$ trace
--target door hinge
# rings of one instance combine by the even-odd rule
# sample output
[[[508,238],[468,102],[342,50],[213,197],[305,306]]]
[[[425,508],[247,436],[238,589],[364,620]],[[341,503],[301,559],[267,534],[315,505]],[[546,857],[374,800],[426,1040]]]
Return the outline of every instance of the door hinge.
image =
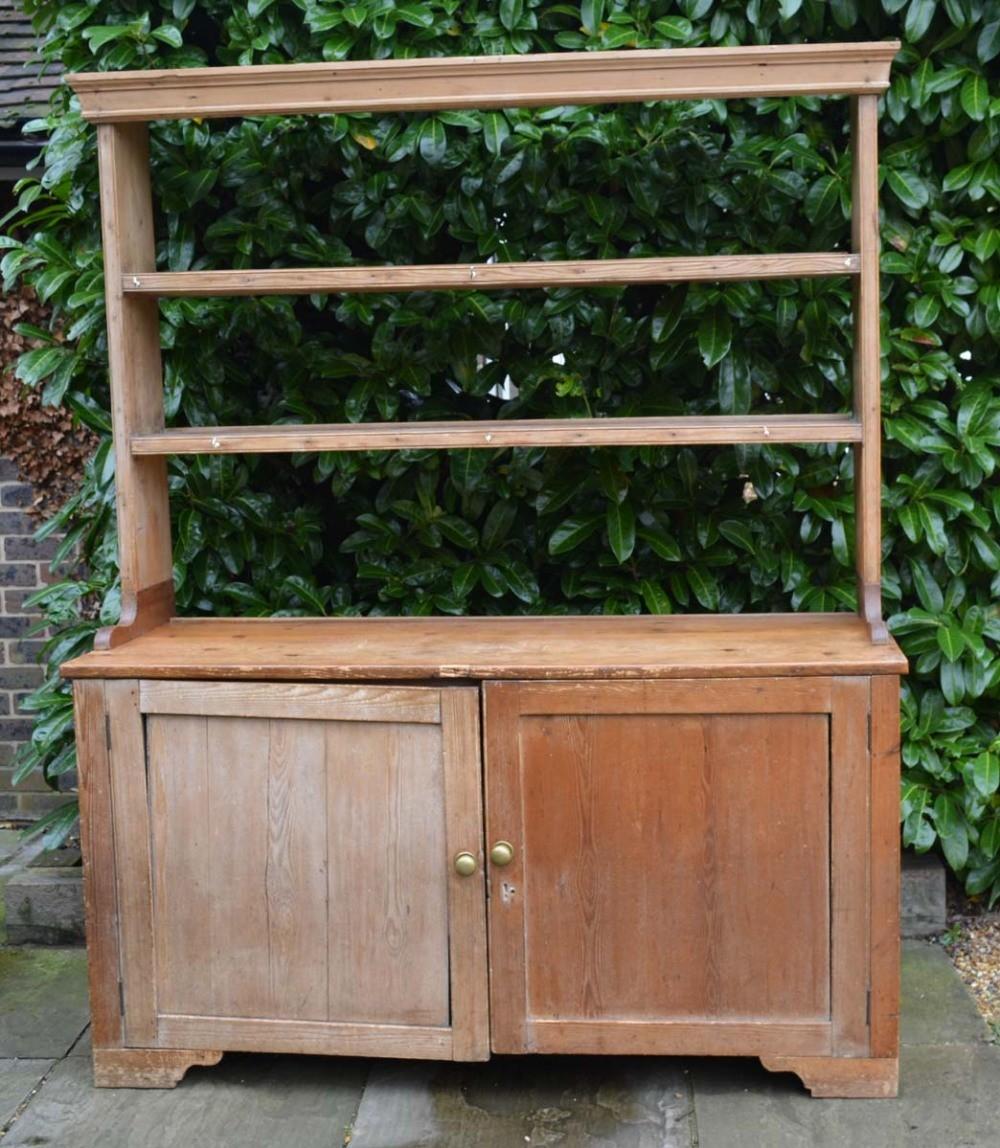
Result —
[[[120,1015],[124,1018],[125,1006],[124,988],[123,979],[118,979],[118,991],[120,1011]]]
[[[870,1026],[871,1022],[871,988],[869,987],[866,992],[866,1026]]]
[[[106,713],[105,716],[105,729],[106,747],[109,753],[111,749],[111,727],[110,714]]]

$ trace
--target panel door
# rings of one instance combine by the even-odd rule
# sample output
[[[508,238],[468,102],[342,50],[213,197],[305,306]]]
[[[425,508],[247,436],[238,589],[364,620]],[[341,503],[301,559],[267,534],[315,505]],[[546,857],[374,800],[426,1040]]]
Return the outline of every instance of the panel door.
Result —
[[[141,1047],[235,1049],[478,1059],[488,1054],[478,690],[407,687],[142,681],[106,684],[111,722],[126,1044]],[[470,851],[479,862],[473,875],[459,876],[452,861],[459,851]]]
[[[728,681],[497,683],[486,686],[487,846],[506,840],[514,849],[510,864],[489,866],[492,1047],[499,1052],[830,1053],[866,1049],[866,915],[867,679],[748,679]]]

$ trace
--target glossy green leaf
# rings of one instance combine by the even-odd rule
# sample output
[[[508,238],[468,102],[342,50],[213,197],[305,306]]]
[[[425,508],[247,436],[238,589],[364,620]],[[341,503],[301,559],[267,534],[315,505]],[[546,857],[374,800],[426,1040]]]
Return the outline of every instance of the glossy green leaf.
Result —
[[[693,30],[690,20],[683,17],[673,16],[667,16],[654,22],[653,28],[667,39],[678,42],[684,42],[692,37]]]
[[[703,608],[710,611],[717,611],[719,606],[719,589],[717,579],[704,567],[695,565],[688,568],[686,573],[687,581],[696,598]]]
[[[510,137],[510,128],[505,115],[501,112],[487,112],[484,116],[484,138],[487,149],[495,156],[499,156],[505,142]]]
[[[512,31],[519,24],[523,10],[523,0],[500,0],[499,13],[501,23],[507,30]]]
[[[915,172],[890,169],[886,176],[888,184],[891,189],[906,206],[916,210],[922,209],[927,204],[929,196],[926,186],[921,178]]]
[[[977,72],[973,72],[968,75],[961,88],[960,97],[961,104],[967,115],[974,120],[979,121],[984,119],[987,113],[990,101],[988,85],[985,77]]]
[[[706,312],[699,323],[698,332],[698,344],[702,359],[706,367],[710,368],[716,365],[729,353],[732,336],[731,320],[728,313],[724,308],[717,306]]]
[[[976,788],[983,797],[991,797],[1000,786],[1000,753],[985,751],[976,757],[973,763],[973,777]]]
[[[966,648],[965,640],[960,628],[949,620],[936,631],[936,636],[939,648],[949,662],[956,662]]]
[[[754,536],[752,530],[746,523],[735,520],[724,520],[718,526],[719,532],[724,538],[748,553],[754,553]]]
[[[967,830],[964,824],[959,824],[953,832],[948,834],[939,833],[942,849],[949,864],[956,872],[964,869],[968,860],[969,844]]]
[[[153,37],[175,48],[181,48],[183,41],[182,34],[178,28],[172,25],[163,25],[158,28],[154,29],[152,33]]]
[[[609,502],[606,511],[606,527],[610,546],[618,562],[624,564],[631,556],[635,546],[636,533],[634,512],[627,501],[620,502],[614,500]]]
[[[988,858],[996,857],[1000,851],[1000,815],[996,815],[989,818],[980,833],[979,847],[983,854]]]
[[[940,613],[944,608],[944,596],[926,561],[919,559],[911,558],[909,563],[916,591],[924,609],[934,614]]]
[[[748,414],[751,408],[751,375],[747,364],[742,356],[735,354],[729,354],[719,363],[718,376],[719,411],[724,414]],[[702,348],[703,357],[707,352]]]
[[[810,222],[817,223],[829,217],[839,202],[840,188],[840,181],[828,174],[822,176],[811,185],[805,199],[805,212]]]
[[[582,0],[580,7],[580,17],[582,26],[588,35],[593,36],[599,31],[604,15],[604,0]]]
[[[564,520],[551,534],[548,544],[548,552],[552,555],[564,555],[575,549],[600,528],[603,522],[603,516],[595,515],[574,516]]]
[[[906,15],[904,26],[904,33],[908,41],[914,42],[919,41],[929,29],[934,16],[937,5],[936,0],[910,0]]]
[[[980,31],[977,41],[976,49],[978,60],[984,64],[995,58],[1000,52],[1000,19],[995,19],[986,24]]]
[[[658,582],[651,579],[643,579],[640,583],[640,591],[647,611],[652,614],[672,614],[672,606],[669,596]]]
[[[438,119],[433,118],[424,122],[421,128],[419,138],[419,151],[422,158],[432,165],[436,165],[443,161],[447,153],[447,139],[445,127]]]

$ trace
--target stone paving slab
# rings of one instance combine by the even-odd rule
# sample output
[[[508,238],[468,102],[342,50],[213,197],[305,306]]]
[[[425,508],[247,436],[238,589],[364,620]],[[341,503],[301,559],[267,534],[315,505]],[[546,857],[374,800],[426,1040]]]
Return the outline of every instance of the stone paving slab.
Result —
[[[218,1067],[192,1070],[175,1091],[95,1090],[92,1086],[89,1032],[80,1036],[86,1017],[83,950],[0,950],[0,1056],[33,1058],[0,1062],[0,1113],[11,1114],[51,1068],[50,1073],[2,1141],[2,1148],[337,1148],[518,1148],[540,1144],[552,1148],[843,1148],[990,1148],[1000,1141],[1000,1049],[984,1042],[985,1026],[941,947],[912,941],[904,946],[902,1095],[894,1101],[813,1101],[793,1075],[767,1073],[755,1059],[564,1057],[502,1057],[480,1065],[227,1055]]]
[[[0,1059],[0,1132],[11,1120],[20,1106],[49,1071],[55,1062],[50,1059]]]
[[[88,1023],[86,954],[82,948],[56,949],[0,949],[0,1058],[61,1058],[74,1044]]]
[[[82,1057],[68,1057],[57,1065],[30,1105],[2,1141],[4,1148],[321,1148],[340,1148],[360,1101],[367,1066],[357,1061],[307,1057],[242,1056],[233,1054],[211,1069],[193,1068],[175,1090],[94,1089],[89,1062]]]
[[[971,996],[957,974],[945,950],[938,945],[919,941],[903,942],[901,1041],[903,1045],[943,1045],[980,1042],[988,1036],[988,1030]]]
[[[536,1057],[532,1058],[499,1058],[481,1065],[442,1065],[429,1062],[377,1063],[373,1068],[353,1127],[350,1148],[467,1148],[510,1148],[528,1145],[558,1145],[562,1148],[689,1148],[692,1142],[690,1091],[681,1061],[653,1058]]]
[[[1000,1124],[1000,1050],[987,1044],[938,1046],[923,1044],[904,1048],[901,1060],[901,1094],[894,1100],[819,1100],[811,1099],[793,1075],[768,1073],[755,1061],[696,1061],[693,1072],[698,1148],[989,1148],[997,1143]]]

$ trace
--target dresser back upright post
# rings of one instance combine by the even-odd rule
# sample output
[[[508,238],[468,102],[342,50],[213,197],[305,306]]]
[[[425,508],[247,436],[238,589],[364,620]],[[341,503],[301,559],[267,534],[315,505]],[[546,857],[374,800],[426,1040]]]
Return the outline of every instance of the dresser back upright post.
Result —
[[[878,181],[878,95],[866,94],[852,97],[851,133],[852,153],[852,249],[860,258],[860,271],[855,280],[853,313],[854,333],[853,366],[854,411],[862,427],[862,440],[854,445],[856,508],[856,562],[859,612],[868,624],[871,641],[881,644],[889,640],[882,614],[881,593],[881,397]]]
[[[155,270],[155,245],[147,125],[139,122],[102,124],[97,127],[112,415],[116,474],[116,496],[122,604],[120,625],[100,631],[94,648],[110,649],[169,619],[173,611],[172,557],[166,459],[161,457],[136,457],[131,452],[131,436],[163,430],[164,420],[158,305],[157,298],[125,294],[122,277]]]

